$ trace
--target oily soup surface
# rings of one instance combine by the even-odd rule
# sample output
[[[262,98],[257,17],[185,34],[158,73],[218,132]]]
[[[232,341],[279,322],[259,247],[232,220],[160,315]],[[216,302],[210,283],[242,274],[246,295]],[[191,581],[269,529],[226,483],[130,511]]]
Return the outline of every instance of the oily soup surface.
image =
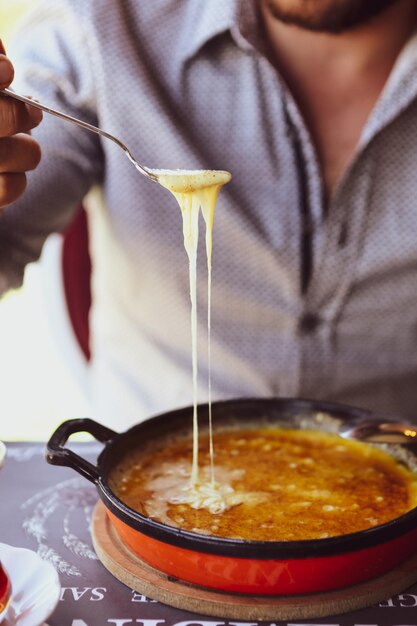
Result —
[[[117,496],[133,509],[161,522],[203,534],[252,540],[300,540],[340,535],[376,526],[402,515],[417,504],[417,476],[385,452],[368,444],[348,441],[327,433],[266,427],[257,429],[235,430],[216,432],[214,441],[216,481],[229,489],[228,506],[223,512],[213,513],[207,507],[195,508],[197,502],[186,503],[182,497],[189,485],[193,442],[191,436],[153,449],[137,450],[113,474],[111,485]],[[200,473],[202,481],[210,481],[209,437],[201,434],[199,443],[201,463]]]

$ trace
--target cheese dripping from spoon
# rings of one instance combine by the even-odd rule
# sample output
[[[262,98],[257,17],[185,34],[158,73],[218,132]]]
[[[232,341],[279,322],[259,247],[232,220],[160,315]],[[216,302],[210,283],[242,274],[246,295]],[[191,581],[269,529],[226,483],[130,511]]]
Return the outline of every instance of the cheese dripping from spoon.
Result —
[[[154,170],[157,175],[159,183],[173,194],[177,200],[182,212],[184,244],[189,260],[189,272],[191,311],[192,373],[193,391],[193,451],[191,479],[180,496],[176,495],[175,502],[187,504],[196,509],[204,508],[213,513],[220,513],[243,502],[230,485],[217,483],[215,479],[211,402],[211,301],[212,257],[212,235],[215,205],[221,187],[232,179],[228,171],[214,170]],[[209,379],[208,384],[210,475],[210,481],[201,481],[199,474],[198,443],[198,365],[197,342],[197,256],[199,229],[199,219],[200,207],[206,226],[206,247],[208,282],[208,306],[207,317],[208,339],[208,357]]]

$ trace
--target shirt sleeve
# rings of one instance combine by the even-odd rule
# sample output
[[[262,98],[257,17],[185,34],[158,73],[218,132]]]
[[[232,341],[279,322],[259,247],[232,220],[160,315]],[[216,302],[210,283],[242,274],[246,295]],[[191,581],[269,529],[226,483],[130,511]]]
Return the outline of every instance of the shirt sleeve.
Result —
[[[41,163],[35,171],[28,173],[28,185],[26,191],[18,201],[5,209],[0,219],[0,293],[22,284],[25,265],[39,258],[44,241],[50,233],[62,231],[70,222],[75,209],[92,186],[101,182],[104,168],[102,150],[99,136],[45,113],[43,121],[32,133],[41,145],[42,153]],[[94,85],[94,33],[89,31],[88,16],[81,11],[89,2],[47,0],[25,20],[8,53],[15,67],[16,77],[12,85],[14,90],[33,97],[50,106],[97,126],[98,114]]]

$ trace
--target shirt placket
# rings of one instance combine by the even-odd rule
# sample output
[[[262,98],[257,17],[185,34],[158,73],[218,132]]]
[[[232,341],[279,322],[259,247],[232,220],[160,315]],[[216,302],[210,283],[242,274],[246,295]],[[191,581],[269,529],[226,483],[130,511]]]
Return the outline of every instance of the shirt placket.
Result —
[[[316,383],[323,378],[317,375],[318,364],[329,363],[334,356],[335,325],[354,278],[356,262],[360,251],[366,219],[366,212],[372,179],[372,161],[366,158],[366,153],[358,154],[345,175],[333,198],[326,208],[321,169],[313,142],[294,100],[289,97],[287,106],[289,121],[293,129],[293,144],[297,157],[301,203],[299,208],[301,220],[300,247],[300,279],[301,307],[296,326],[298,348],[297,371],[294,376],[292,392],[296,395],[314,394],[318,392]]]
[[[328,214],[322,229],[320,245],[315,246],[317,253],[311,281],[305,296],[304,324],[299,327],[302,349],[302,353],[298,393],[326,393],[326,383],[323,377],[323,368],[331,367],[335,368],[337,364],[337,323],[355,278],[355,271],[364,241],[364,236],[373,178],[373,161],[364,153],[357,157],[345,175],[341,185],[329,207]],[[305,324],[305,319],[310,320],[309,324]]]

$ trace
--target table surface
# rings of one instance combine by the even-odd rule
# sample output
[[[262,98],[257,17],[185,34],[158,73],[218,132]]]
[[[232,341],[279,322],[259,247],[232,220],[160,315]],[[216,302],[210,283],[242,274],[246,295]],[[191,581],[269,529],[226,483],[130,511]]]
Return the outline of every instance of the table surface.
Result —
[[[0,519],[0,542],[36,551],[45,559],[51,561],[58,570],[62,587],[61,598],[55,611],[48,621],[49,626],[126,626],[130,624],[145,626],[240,626],[248,623],[256,626],[257,622],[242,622],[193,614],[161,604],[134,592],[114,578],[104,567],[94,554],[89,529],[92,512],[98,499],[95,487],[72,470],[48,465],[44,459],[45,445],[38,443],[7,443],[8,452],[5,465],[0,473],[1,514]],[[417,626],[417,584],[400,594],[364,610],[314,620],[291,622],[291,626],[314,624],[350,626]],[[101,447],[95,443],[82,443],[71,447],[83,456],[94,462]],[[273,626],[284,626],[285,622],[267,623]]]

